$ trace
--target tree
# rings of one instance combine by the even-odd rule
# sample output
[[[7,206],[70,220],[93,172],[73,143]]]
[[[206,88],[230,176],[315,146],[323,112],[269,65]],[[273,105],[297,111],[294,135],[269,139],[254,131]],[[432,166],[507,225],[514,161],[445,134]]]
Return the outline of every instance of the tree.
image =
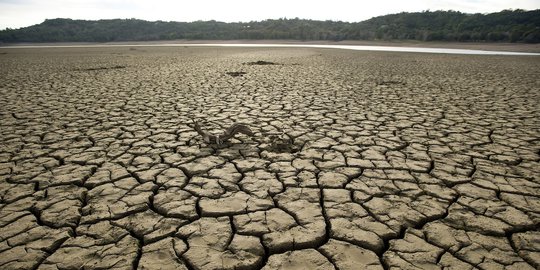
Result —
[[[161,21],[151,22],[135,19],[122,19],[91,21],[66,19],[49,19],[40,24],[20,29],[7,29],[0,31],[0,42],[55,42],[59,41],[70,42],[78,41],[93,42],[144,40],[197,39],[285,39],[308,40],[342,40],[346,39],[365,40],[400,40],[439,41],[487,41],[524,42],[539,43],[540,10],[527,11],[521,10],[505,10],[497,13],[485,14],[469,14],[453,11],[429,11],[393,14],[373,18],[362,22],[352,23],[337,21],[322,21],[282,18],[275,20],[254,21],[243,23],[227,23],[215,21],[177,22],[167,22]]]

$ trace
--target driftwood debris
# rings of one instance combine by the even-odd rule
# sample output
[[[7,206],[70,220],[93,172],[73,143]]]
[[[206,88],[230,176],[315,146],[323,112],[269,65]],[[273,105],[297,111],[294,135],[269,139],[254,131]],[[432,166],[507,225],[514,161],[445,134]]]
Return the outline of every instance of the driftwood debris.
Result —
[[[194,128],[197,132],[197,133],[203,137],[203,139],[206,143],[219,145],[230,139],[236,135],[236,134],[241,133],[252,137],[255,135],[247,125],[239,123],[235,123],[228,128],[222,133],[217,135],[208,133],[201,128],[197,121],[194,121]]]

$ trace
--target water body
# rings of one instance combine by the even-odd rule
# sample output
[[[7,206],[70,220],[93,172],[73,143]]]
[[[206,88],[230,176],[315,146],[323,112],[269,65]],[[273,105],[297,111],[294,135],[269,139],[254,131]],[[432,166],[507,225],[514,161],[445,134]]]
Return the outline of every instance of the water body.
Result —
[[[539,57],[540,53],[513,52],[505,51],[491,51],[483,50],[461,49],[437,48],[413,47],[383,46],[352,45],[313,45],[305,44],[307,45],[299,44],[189,44],[192,46],[212,46],[235,47],[282,47],[305,48],[303,47],[312,48],[323,48],[340,49],[364,51],[375,51],[398,52],[432,53],[443,54],[455,54],[478,55],[538,55]]]
[[[320,48],[339,49],[365,51],[405,52],[418,53],[453,54],[470,55],[502,55],[525,56],[540,56],[540,53],[501,51],[478,50],[468,49],[432,48],[418,47],[379,46],[355,45],[325,45],[303,44],[196,44],[164,43],[162,44],[92,44],[70,45],[31,45],[9,46],[0,47],[4,49],[31,48],[76,48],[109,47],[248,47],[271,48]]]

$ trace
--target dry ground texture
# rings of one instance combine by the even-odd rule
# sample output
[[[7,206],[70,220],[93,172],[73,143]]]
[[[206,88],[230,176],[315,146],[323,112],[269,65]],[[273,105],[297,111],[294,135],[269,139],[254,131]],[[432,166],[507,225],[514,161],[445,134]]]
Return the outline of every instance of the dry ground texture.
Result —
[[[118,48],[0,49],[0,269],[431,269],[540,269],[540,57],[468,56],[346,51],[323,49],[204,48],[122,47]],[[195,118],[206,131],[219,132],[236,122],[247,124],[256,135],[252,137],[242,134],[220,145],[207,145],[192,127]],[[265,60],[276,65],[246,64]]]

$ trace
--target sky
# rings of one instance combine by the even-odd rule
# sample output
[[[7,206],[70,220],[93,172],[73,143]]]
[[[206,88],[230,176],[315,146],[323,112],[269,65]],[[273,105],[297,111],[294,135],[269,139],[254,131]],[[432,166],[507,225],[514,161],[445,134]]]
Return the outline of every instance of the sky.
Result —
[[[540,0],[366,0],[229,0],[85,0],[0,0],[0,29],[25,27],[43,22],[45,19],[64,18],[93,20],[123,18],[134,18],[152,21],[160,20],[165,21],[178,21],[187,22],[199,20],[212,20],[228,22],[244,22],[283,18],[297,18],[319,20],[336,20],[352,22],[357,22],[381,15],[403,12],[411,12],[427,10],[454,10],[469,13],[485,13],[496,12],[506,9],[523,9],[527,10],[540,9]]]

